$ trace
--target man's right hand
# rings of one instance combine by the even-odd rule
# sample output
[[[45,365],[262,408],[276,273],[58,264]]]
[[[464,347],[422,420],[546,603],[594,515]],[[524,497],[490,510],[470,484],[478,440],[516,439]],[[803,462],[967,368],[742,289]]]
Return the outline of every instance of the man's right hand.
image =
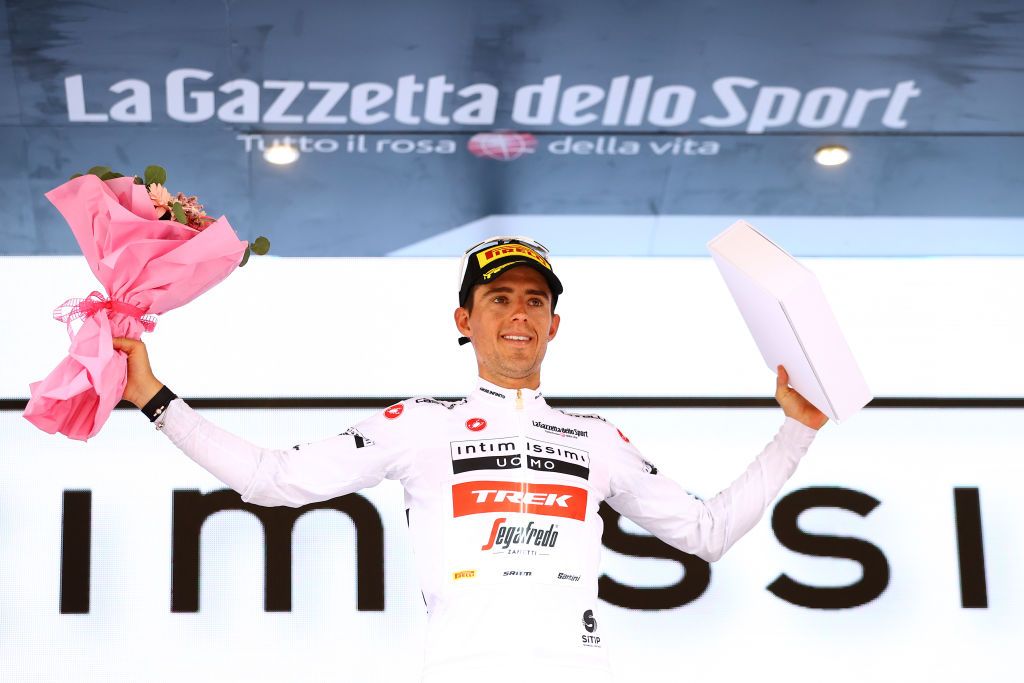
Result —
[[[156,395],[163,385],[153,374],[145,344],[141,341],[128,338],[113,338],[113,348],[127,354],[127,382],[122,399],[130,402],[140,409]]]

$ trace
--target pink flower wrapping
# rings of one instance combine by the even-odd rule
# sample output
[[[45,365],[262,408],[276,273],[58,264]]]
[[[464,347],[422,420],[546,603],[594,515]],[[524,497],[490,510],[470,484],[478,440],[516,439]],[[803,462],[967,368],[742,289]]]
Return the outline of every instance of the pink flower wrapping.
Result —
[[[127,177],[103,181],[93,175],[85,175],[69,181],[45,194],[69,224],[83,253],[110,300],[129,304],[148,314],[160,314],[191,301],[224,279],[237,267],[246,248],[223,215],[200,232],[173,220],[159,220],[146,188]],[[91,306],[78,332],[72,336],[68,355],[45,379],[30,384],[31,397],[23,416],[46,433],[62,433],[70,438],[85,441],[98,433],[121,398],[127,382],[127,355],[113,349],[113,337],[140,339],[147,323],[125,311],[129,307]]]

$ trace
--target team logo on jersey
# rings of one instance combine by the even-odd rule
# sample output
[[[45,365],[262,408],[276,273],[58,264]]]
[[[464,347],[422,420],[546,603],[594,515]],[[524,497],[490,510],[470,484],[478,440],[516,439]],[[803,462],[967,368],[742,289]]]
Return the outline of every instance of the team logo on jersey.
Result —
[[[589,469],[590,461],[588,452],[578,448],[531,439],[527,439],[525,443],[528,468],[533,470],[558,473],[589,479]]]
[[[475,417],[466,421],[466,427],[471,431],[477,432],[483,430],[487,426],[487,422],[483,418]]]
[[[356,447],[361,448],[374,445],[373,441],[361,433],[353,427],[350,428],[338,435],[340,436],[351,436],[354,440]]]
[[[464,441],[450,442],[451,454],[454,474],[477,470],[506,469],[520,468],[522,463],[515,440],[511,438],[498,438],[496,439],[483,439],[472,441]]]
[[[460,571],[453,572],[453,580],[458,580],[472,578],[476,578],[476,570],[462,570]]]
[[[522,442],[512,437],[466,441],[455,441],[450,443],[453,473],[458,474],[470,471],[515,469],[523,467],[524,461],[527,468],[536,471],[570,475],[588,480],[590,460],[588,451],[576,448],[529,438]]]
[[[394,419],[398,417],[402,414],[404,410],[404,406],[401,404],[396,404],[384,410],[384,416],[388,419]]]
[[[507,518],[501,517],[495,520],[486,543],[481,548],[482,552],[494,549],[499,552],[503,550],[511,554],[519,554],[523,546],[530,546],[544,548],[552,548],[556,545],[558,536],[557,525],[553,523],[547,528],[536,526],[534,521],[530,521],[524,526],[507,525]],[[527,554],[536,554],[536,552],[530,552]]]
[[[589,647],[600,647],[601,637],[592,634],[597,630],[597,621],[592,610],[588,609],[583,614],[582,618],[583,626],[587,633],[581,636],[581,641],[584,646]]]
[[[550,433],[572,437],[586,437],[588,433],[586,430],[581,430],[574,428],[551,425],[535,420],[532,423],[533,426]]]
[[[455,517],[484,513],[501,512],[516,512],[575,519],[581,521],[585,520],[588,492],[582,488],[562,485],[500,481],[476,481],[456,483],[452,486],[453,512]]]

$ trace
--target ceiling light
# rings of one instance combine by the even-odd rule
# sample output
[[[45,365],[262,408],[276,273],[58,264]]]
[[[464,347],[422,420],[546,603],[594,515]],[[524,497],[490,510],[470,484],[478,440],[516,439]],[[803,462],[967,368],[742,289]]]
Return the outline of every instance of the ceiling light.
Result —
[[[814,160],[818,163],[824,166],[836,166],[846,163],[850,157],[850,153],[848,149],[839,145],[827,145],[817,149],[814,155]]]
[[[263,153],[263,157],[267,162],[278,165],[285,165],[293,163],[299,158],[300,154],[299,150],[292,145],[279,143],[274,143],[267,148]]]

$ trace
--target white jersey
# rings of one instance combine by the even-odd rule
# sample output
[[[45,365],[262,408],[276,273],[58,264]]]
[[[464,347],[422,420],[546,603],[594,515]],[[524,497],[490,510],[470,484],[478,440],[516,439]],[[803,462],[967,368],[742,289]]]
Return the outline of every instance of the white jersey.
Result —
[[[419,581],[429,614],[424,681],[496,680],[497,673],[535,681],[610,680],[597,593],[603,524],[597,508],[602,501],[673,547],[714,562],[756,523],[796,467],[817,432],[788,416],[773,440],[733,484],[707,501],[691,495],[649,463],[619,430],[599,417],[569,413],[549,407],[539,391],[506,389],[481,380],[471,396],[453,403],[413,397],[375,414],[337,436],[283,450],[259,448],[204,419],[179,398],[157,419],[157,425],[180,449],[252,504],[294,507],[338,497],[392,478],[402,482]]]

